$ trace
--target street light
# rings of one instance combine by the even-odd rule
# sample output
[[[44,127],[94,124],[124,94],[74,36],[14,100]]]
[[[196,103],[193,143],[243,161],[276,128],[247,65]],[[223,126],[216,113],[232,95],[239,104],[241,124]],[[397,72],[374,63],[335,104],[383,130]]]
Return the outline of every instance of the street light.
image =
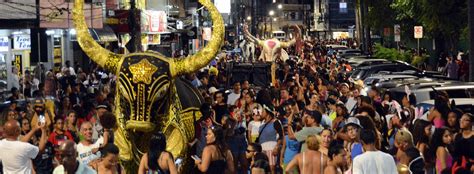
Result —
[[[274,20],[276,23],[277,19],[278,18],[273,18],[273,22]]]
[[[280,4],[276,7],[278,7],[278,9],[282,9],[282,4]]]
[[[250,16],[249,15],[246,19],[249,21],[251,21],[252,17]]]
[[[274,15],[274,11],[272,10],[270,10],[269,13],[270,16],[273,16]]]

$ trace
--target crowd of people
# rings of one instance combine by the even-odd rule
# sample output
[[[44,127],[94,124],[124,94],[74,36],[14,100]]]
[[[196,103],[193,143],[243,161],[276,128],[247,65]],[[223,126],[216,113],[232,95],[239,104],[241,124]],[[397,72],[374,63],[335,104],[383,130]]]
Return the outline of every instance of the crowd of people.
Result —
[[[396,97],[391,93],[375,86],[365,86],[359,81],[352,80],[347,76],[353,69],[345,60],[338,59],[334,49],[324,47],[325,44],[337,44],[338,41],[321,42],[315,41],[306,41],[301,55],[293,48],[285,51],[298,58],[278,62],[278,84],[271,84],[261,87],[253,85],[247,80],[232,80],[232,74],[228,74],[224,63],[216,63],[209,69],[189,76],[188,80],[201,90],[206,102],[202,108],[203,117],[197,126],[197,155],[211,161],[204,164],[213,166],[217,165],[233,173],[245,173],[249,171],[257,173],[419,173],[474,173],[474,143],[472,115],[451,104],[449,95],[443,91],[435,91],[435,106],[423,114],[416,107],[416,97],[410,93]],[[232,163],[227,162],[229,151],[232,155]],[[210,135],[215,136],[217,141],[209,141]],[[202,172],[206,172],[208,168],[197,167]],[[222,131],[214,131],[214,127],[221,127]],[[198,166],[202,165],[200,160],[195,160]],[[228,163],[218,162],[222,159]],[[228,89],[225,84],[231,84]]]
[[[195,139],[188,143],[195,164],[179,166],[171,153],[166,151],[166,137],[161,133],[155,133],[149,141],[150,149],[143,155],[137,173],[176,173],[184,167],[195,173],[309,173],[313,174],[366,173],[474,173],[474,148],[473,115],[462,111],[450,104],[449,96],[443,91],[436,92],[435,105],[427,114],[419,114],[415,107],[416,97],[412,94],[407,94],[398,102],[392,94],[372,86],[367,87],[358,81],[351,80],[347,75],[353,69],[346,61],[337,59],[335,50],[323,46],[337,42],[309,40],[297,51],[294,47],[287,50],[292,58],[285,61],[278,60],[278,83],[265,86],[256,86],[247,80],[233,80],[226,68],[227,57],[211,63],[209,68],[182,77],[199,90],[205,100],[200,109],[203,116],[195,122]],[[91,67],[91,72],[85,72],[79,67],[73,67],[67,64],[60,72],[46,71],[43,65],[31,72],[25,72],[11,90],[10,103],[4,110],[1,119],[0,158],[4,173],[125,173],[125,168],[119,164],[119,150],[112,140],[115,122],[114,104],[116,77],[98,68]],[[34,98],[33,102],[21,102],[26,98]]]

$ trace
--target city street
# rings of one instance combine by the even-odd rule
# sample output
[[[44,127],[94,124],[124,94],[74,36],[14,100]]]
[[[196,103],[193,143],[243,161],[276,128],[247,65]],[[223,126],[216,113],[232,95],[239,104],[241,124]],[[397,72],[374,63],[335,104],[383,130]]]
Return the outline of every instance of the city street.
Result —
[[[88,174],[165,174],[189,173],[224,174],[340,174],[344,173],[363,174],[463,174],[474,173],[474,55],[469,54],[474,50],[474,1],[460,0],[151,0],[0,0],[0,174],[61,174],[65,173]]]

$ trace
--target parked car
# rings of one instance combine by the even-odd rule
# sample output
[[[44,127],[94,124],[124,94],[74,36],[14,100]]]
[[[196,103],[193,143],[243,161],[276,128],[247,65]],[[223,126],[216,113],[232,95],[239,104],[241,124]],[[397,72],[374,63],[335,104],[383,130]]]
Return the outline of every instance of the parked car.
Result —
[[[368,77],[373,74],[376,74],[382,71],[391,72],[400,72],[409,71],[418,73],[422,73],[424,72],[420,70],[415,67],[409,65],[398,63],[385,63],[383,64],[373,65],[361,67],[354,70],[353,71],[351,75],[351,78],[355,80],[364,80]]]
[[[469,113],[474,114],[474,99],[472,98],[451,98],[450,101],[451,104],[454,101],[456,107],[466,113]],[[433,106],[434,108],[434,100],[426,100],[428,101],[423,101],[417,104],[416,106],[418,109],[422,108],[424,112],[429,111]]]
[[[380,73],[382,74],[377,74],[370,76],[365,79],[364,80],[364,85],[367,86],[374,84],[378,84],[377,83],[389,81],[389,82],[398,80],[409,79],[417,79],[418,77],[414,75],[400,74],[386,74]]]
[[[330,48],[330,47],[335,50],[337,51],[335,52],[341,51],[339,50],[344,50],[348,49],[348,47],[344,45],[325,45],[326,48]]]
[[[436,91],[443,91],[447,92],[448,96],[451,98],[474,98],[474,82],[436,82],[434,83],[423,83],[415,85],[410,85],[409,87],[410,91],[414,94],[418,104],[422,101],[433,100],[436,95]],[[403,85],[389,90],[397,101],[401,101],[404,95],[406,95],[405,89],[405,85]]]
[[[368,58],[364,58],[358,57],[356,58],[354,58],[346,59],[351,66],[351,67],[356,68],[358,68],[373,65],[381,64],[385,63],[389,63],[391,62],[385,59]]]
[[[377,87],[382,93],[391,89],[394,88],[402,86],[409,86],[419,85],[430,86],[435,85],[446,84],[456,82],[454,81],[448,81],[439,79],[429,78],[414,78],[394,79],[391,80],[375,82],[375,87]],[[367,93],[370,88],[370,84],[368,84],[364,89]]]
[[[337,56],[338,59],[351,57],[355,56],[359,56],[362,55],[362,51],[358,49],[346,49],[342,50],[339,50]]]

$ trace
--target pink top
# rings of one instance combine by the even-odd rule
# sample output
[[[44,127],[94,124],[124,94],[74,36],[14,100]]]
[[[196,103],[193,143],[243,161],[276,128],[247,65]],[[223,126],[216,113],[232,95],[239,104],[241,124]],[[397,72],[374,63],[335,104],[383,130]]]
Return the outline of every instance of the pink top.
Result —
[[[453,159],[451,155],[447,149],[445,149],[447,152],[447,156],[445,160],[446,165],[446,169],[452,167]],[[441,169],[441,161],[438,159],[436,159],[436,167],[437,173],[441,173],[442,172]]]
[[[445,126],[445,121],[441,118],[437,118],[433,119],[433,121],[435,128],[441,128]]]

